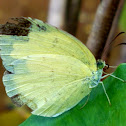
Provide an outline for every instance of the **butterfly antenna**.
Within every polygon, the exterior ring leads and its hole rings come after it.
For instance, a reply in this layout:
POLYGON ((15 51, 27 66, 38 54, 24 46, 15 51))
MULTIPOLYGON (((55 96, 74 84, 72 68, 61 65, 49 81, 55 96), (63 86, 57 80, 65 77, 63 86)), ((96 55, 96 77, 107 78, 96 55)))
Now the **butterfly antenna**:
POLYGON ((80 109, 82 109, 87 103, 89 99, 90 95, 89 93, 88 96, 88 97, 85 103, 80 109))
MULTIPOLYGON (((121 32, 117 34, 114 38, 114 40, 113 38, 109 44, 110 45, 113 43, 116 38, 122 34, 126 33, 125 32, 121 32)), ((104 49, 104 54, 108 53, 107 52, 107 49, 108 47, 107 45, 104 49)), ((120 45, 122 45, 121 42, 120 45)), ((125 44, 126 44, 126 43, 125 42, 125 44)), ((118 45, 119 45, 119 44, 118 43, 118 45)))
POLYGON ((126 43, 122 42, 123 43, 119 43, 119 44, 114 47, 116 47, 120 45, 126 45, 126 43))
POLYGON ((122 34, 126 33, 125 32, 121 32, 117 34, 111 42, 110 44, 112 44, 112 43, 116 38, 122 34))
POLYGON ((99 82, 101 83, 105 94, 109 103, 110 106, 111 104, 111 103, 108 95, 104 86, 103 82, 99 82))

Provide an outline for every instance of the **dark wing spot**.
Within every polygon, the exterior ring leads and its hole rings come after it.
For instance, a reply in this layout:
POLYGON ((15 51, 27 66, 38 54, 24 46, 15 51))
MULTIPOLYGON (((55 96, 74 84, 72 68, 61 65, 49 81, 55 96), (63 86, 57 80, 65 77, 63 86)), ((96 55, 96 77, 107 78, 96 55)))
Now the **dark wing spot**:
POLYGON ((53 47, 55 47, 57 45, 58 41, 58 39, 56 37, 53 42, 52 48, 53 47))
POLYGON ((11 18, 14 23, 8 22, 6 24, 0 25, 0 34, 7 35, 12 35, 23 36, 27 36, 30 30, 31 22, 28 21, 27 18, 22 18, 24 17, 20 18, 11 18))
POLYGON ((59 92, 58 95, 61 95, 59 92))
POLYGON ((4 73, 4 75, 9 74, 14 74, 11 72, 6 70, 4 73))
POLYGON ((44 98, 44 101, 47 102, 47 100, 48 99, 44 98))
POLYGON ((25 104, 20 100, 20 95, 18 94, 13 96, 12 95, 11 99, 13 103, 20 107, 21 106, 25 104))
POLYGON ((92 74, 95 74, 94 70, 93 72, 92 70, 92 74))
POLYGON ((38 26, 40 30, 46 31, 46 27, 44 26, 40 26, 38 23, 37 26, 38 26))

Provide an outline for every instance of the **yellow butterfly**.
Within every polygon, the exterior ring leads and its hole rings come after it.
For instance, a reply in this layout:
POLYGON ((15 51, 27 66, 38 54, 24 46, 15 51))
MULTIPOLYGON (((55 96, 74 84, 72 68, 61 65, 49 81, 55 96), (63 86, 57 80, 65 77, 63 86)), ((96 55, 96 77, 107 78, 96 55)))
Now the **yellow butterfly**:
POLYGON ((16 105, 21 106, 26 104, 33 110, 32 113, 36 115, 44 116, 49 117, 55 117, 74 107, 76 105, 86 96, 90 93, 92 88, 96 87, 100 81, 102 77, 103 68, 105 67, 105 63, 101 60, 96 61, 94 57, 84 44, 83 44, 77 39, 71 35, 50 25, 43 22, 37 19, 25 18, 12 18, 19 23, 6 23, 5 25, 1 25, 0 44, 0 54, 6 71, 3 77, 3 81, 7 94, 12 100, 16 105))

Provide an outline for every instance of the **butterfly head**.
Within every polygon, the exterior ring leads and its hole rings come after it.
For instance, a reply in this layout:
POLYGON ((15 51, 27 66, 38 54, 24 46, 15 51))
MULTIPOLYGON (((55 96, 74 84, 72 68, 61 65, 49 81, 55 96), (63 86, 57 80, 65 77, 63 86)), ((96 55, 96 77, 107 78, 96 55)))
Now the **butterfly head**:
POLYGON ((105 61, 104 61, 100 59, 98 59, 97 62, 97 69, 102 69, 106 66, 105 61))

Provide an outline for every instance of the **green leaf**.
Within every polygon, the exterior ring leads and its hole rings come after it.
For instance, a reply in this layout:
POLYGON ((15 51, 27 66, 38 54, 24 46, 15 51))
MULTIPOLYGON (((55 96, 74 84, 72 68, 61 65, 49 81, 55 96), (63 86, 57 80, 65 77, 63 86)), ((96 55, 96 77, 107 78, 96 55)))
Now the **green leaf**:
MULTIPOLYGON (((92 91, 88 102, 84 108, 80 109, 85 103, 87 99, 88 96, 83 99, 77 106, 65 113, 59 116, 54 118, 50 118, 32 115, 25 121, 19 126, 125 126, 126 124, 126 83, 120 81, 110 76, 111 77, 109 77, 103 81, 105 86, 106 90, 111 102, 111 107, 109 104, 103 89, 102 85, 100 84, 95 88, 92 91)), ((125 80, 126 80, 126 63, 124 63, 119 66, 114 73, 114 75, 125 80)))

